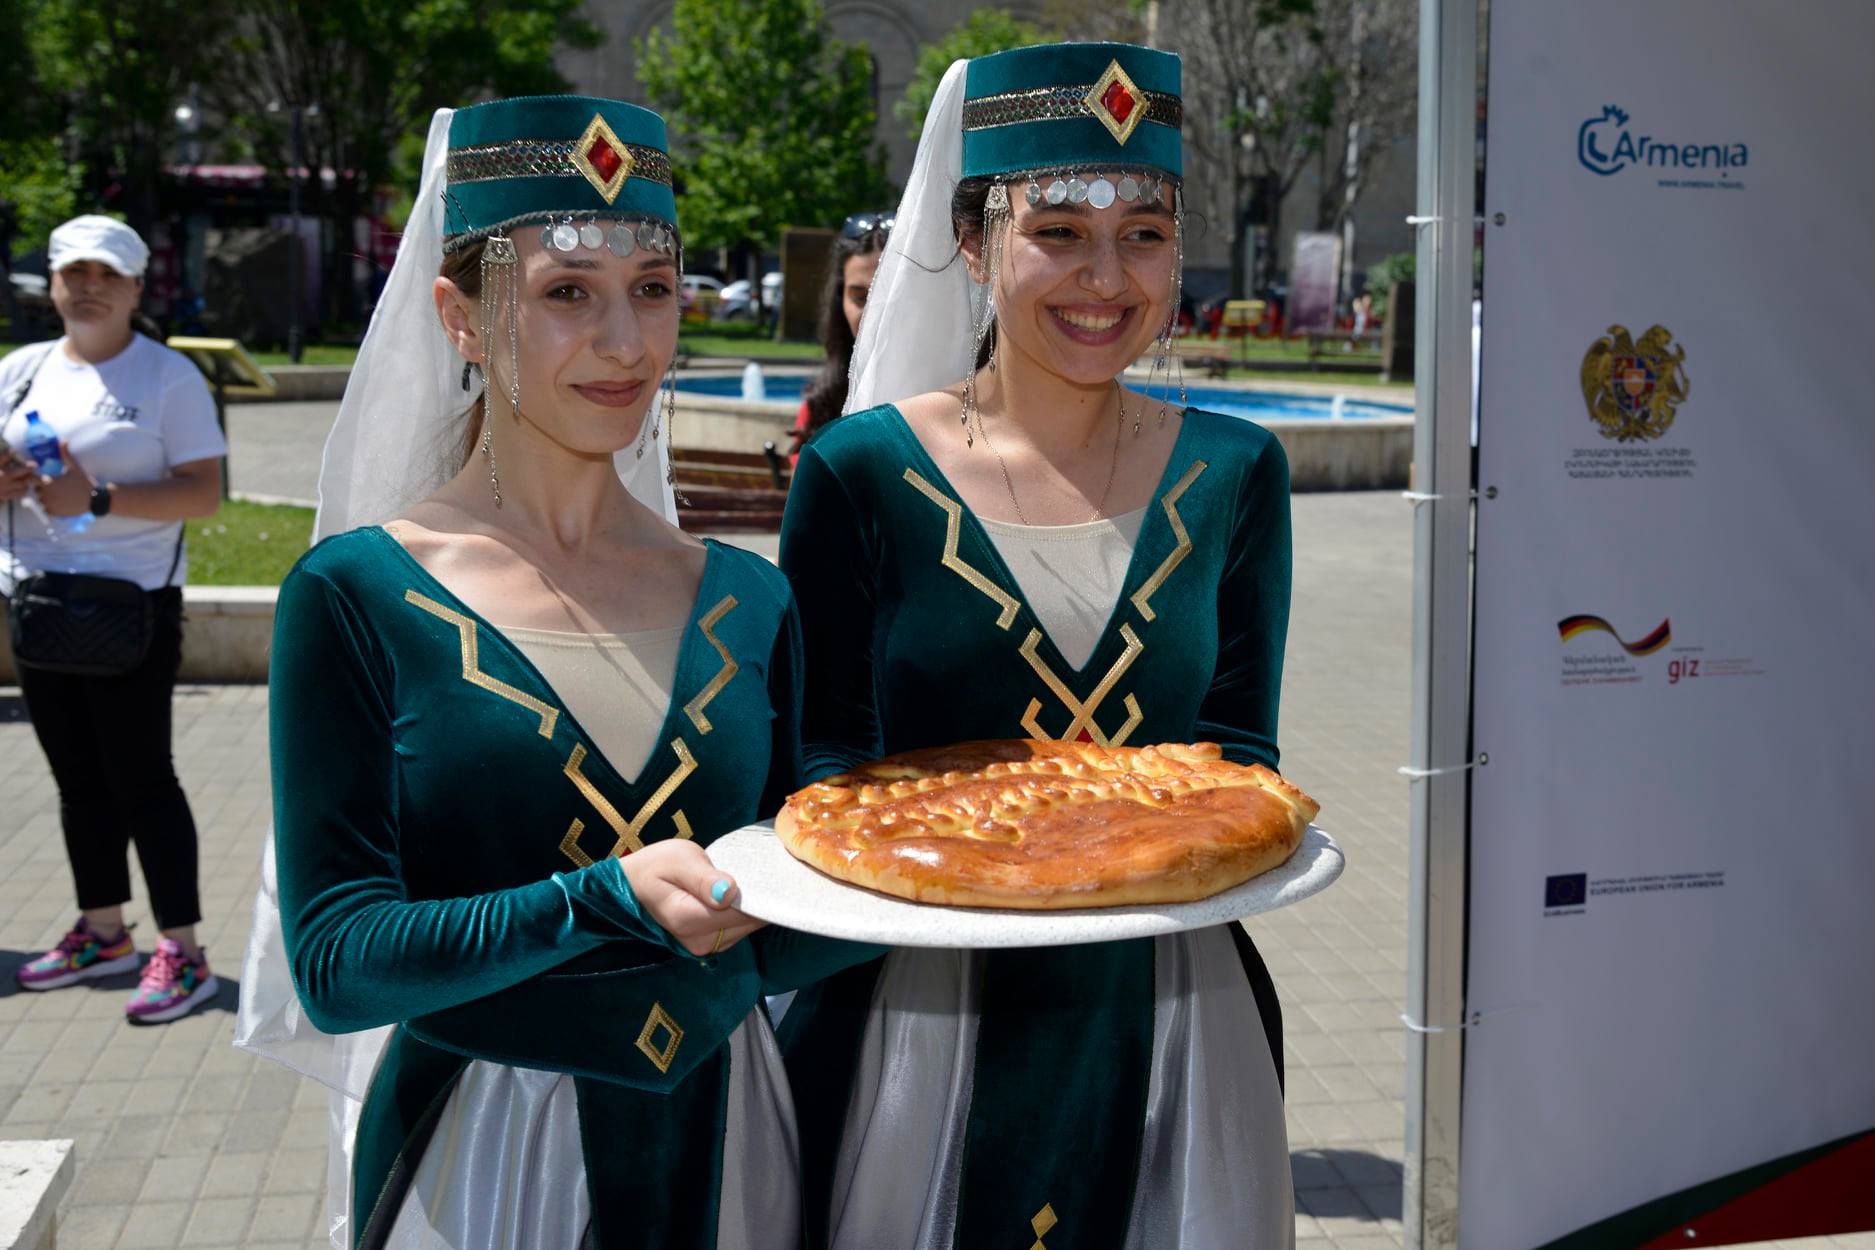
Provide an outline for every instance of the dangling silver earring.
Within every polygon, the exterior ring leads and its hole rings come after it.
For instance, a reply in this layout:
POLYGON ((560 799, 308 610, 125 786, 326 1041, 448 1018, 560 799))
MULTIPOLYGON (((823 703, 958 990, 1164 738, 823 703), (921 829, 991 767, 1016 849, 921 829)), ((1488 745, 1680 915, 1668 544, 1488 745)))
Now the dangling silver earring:
MULTIPOLYGON (((1182 184, 1174 184, 1174 227, 1175 263, 1171 310, 1166 329, 1167 348, 1171 356, 1173 368, 1177 374, 1181 412, 1189 406, 1183 370, 1182 355, 1172 341, 1172 334, 1177 322, 1182 303, 1183 245, 1183 203, 1182 184)), ((1160 412, 1160 426, 1164 425, 1164 407, 1160 412)))
MULTIPOLYGON (((977 406, 977 363, 985 340, 994 327, 994 293, 999 272, 1002 228, 1011 213, 1007 184, 995 183, 986 196, 983 218, 982 246, 985 275, 985 299, 973 329, 969 365, 964 384, 964 401, 962 418, 967 448, 974 445, 973 418, 979 430, 983 422, 977 406)), ((994 343, 985 367, 994 369, 994 343)))
MULTIPOLYGON (((687 496, 675 482, 675 461, 674 428, 676 404, 675 399, 675 369, 674 365, 666 373, 663 401, 663 423, 668 434, 666 474, 666 482, 672 489, 676 501, 680 506, 689 507, 690 501, 687 496)), ((654 426, 653 439, 658 438, 658 431, 654 426)))
MULTIPOLYGON (((482 290, 480 299, 485 360, 492 359, 495 308, 498 303, 505 308, 510 351, 509 396, 512 413, 519 414, 518 341, 518 278, 514 271, 519 258, 512 239, 503 235, 491 235, 485 240, 481 263, 482 290)), ((485 363, 484 372, 493 381, 485 363)))
POLYGON ((491 488, 497 509, 501 509, 503 504, 492 447, 492 431, 489 425, 490 415, 484 412, 484 430, 481 441, 481 450, 487 464, 491 488))

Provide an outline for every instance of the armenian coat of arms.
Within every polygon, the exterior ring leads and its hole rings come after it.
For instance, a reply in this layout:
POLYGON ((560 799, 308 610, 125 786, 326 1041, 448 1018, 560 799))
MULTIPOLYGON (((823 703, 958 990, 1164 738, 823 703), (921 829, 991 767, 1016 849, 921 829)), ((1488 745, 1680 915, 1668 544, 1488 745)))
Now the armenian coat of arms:
POLYGON ((1671 332, 1656 324, 1635 341, 1624 326, 1615 325, 1587 351, 1581 366, 1581 388, 1592 419, 1597 423, 1603 436, 1623 442, 1660 438, 1672 423, 1678 406, 1686 400, 1690 388, 1684 367, 1685 348, 1673 346, 1671 332))

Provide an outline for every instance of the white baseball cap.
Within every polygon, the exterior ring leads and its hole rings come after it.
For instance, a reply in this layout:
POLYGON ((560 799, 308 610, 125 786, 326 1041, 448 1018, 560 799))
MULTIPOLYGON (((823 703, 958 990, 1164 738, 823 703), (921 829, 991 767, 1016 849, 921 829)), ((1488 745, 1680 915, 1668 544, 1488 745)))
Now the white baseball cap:
POLYGON ((67 221, 53 230, 49 239, 48 265, 53 272, 80 261, 99 261, 127 277, 142 277, 145 271, 149 255, 149 248, 135 231, 120 221, 101 215, 83 215, 67 221))

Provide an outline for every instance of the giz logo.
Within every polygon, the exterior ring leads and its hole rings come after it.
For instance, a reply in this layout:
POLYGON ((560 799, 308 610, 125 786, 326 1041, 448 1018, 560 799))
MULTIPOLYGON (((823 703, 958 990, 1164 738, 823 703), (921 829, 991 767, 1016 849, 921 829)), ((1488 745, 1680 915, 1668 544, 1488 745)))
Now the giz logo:
POLYGON ((1682 679, 1695 679, 1699 677, 1699 659, 1694 657, 1672 659, 1668 665, 1668 685, 1678 684, 1682 679))

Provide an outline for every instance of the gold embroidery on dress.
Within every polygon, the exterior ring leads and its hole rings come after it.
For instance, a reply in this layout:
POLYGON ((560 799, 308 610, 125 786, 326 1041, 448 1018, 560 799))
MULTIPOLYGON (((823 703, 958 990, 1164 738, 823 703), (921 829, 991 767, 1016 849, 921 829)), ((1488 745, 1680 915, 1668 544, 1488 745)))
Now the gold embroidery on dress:
POLYGON ((1041 701, 1032 699, 1021 720, 1022 727, 1036 740, 1075 741, 1083 736, 1101 746, 1122 747, 1143 719, 1143 713, 1134 695, 1127 694, 1122 702, 1130 716, 1119 730, 1110 736, 1104 733, 1094 718, 1101 705, 1143 650, 1143 645, 1129 625, 1122 624, 1120 632, 1126 644, 1124 651, 1084 703, 1076 699, 1070 689, 1040 658, 1036 649, 1043 635, 1039 629, 1030 631, 1019 652, 1048 687, 1074 715, 1067 729, 1057 737, 1043 730, 1035 717, 1042 707, 1041 701))
POLYGON ((704 714, 704 709, 738 673, 739 666, 727 648, 712 632, 715 625, 739 604, 734 595, 728 595, 716 604, 698 623, 704 637, 722 658, 723 666, 694 699, 685 705, 684 710, 701 734, 708 735, 712 730, 712 725, 704 714))
POLYGON ((635 1045, 661 1073, 667 1073, 684 1035, 683 1030, 661 1005, 655 1001, 635 1045), (660 1048, 652 1040, 660 1027, 669 1034, 665 1045, 660 1048))
POLYGON ((459 634, 463 680, 522 706, 537 714, 540 718, 539 733, 543 738, 552 738, 559 711, 544 701, 480 671, 477 622, 411 589, 404 596, 409 603, 455 626, 459 634))
POLYGON ((941 564, 961 577, 970 585, 998 604, 1001 610, 996 622, 999 628, 1007 630, 1015 620, 1019 605, 1017 600, 999 587, 993 581, 963 560, 958 554, 963 508, 961 504, 945 495, 912 469, 904 470, 904 479, 943 510, 947 517, 945 541, 941 564))
MULTIPOLYGON (((599 813, 616 836, 616 842, 607 854, 618 857, 643 848, 641 833, 656 813, 698 765, 684 740, 680 736, 670 743, 679 760, 679 765, 647 800, 632 820, 627 822, 618 810, 583 774, 582 766, 587 754, 584 745, 576 744, 563 770, 584 797, 599 813)), ((577 845, 586 825, 576 817, 558 848, 579 867, 586 867, 595 862, 577 845)), ((688 839, 694 836, 687 820, 680 810, 673 818, 679 837, 688 839)))
POLYGON ((1047 1250, 1042 1241, 1043 1237, 1059 1222, 1051 1203, 1046 1205, 1031 1218, 1030 1222, 1036 1238, 1030 1250, 1047 1250))
POLYGON ((1179 481, 1161 500, 1178 544, 1160 566, 1135 592, 1130 599, 1145 621, 1152 622, 1156 615, 1149 602, 1150 598, 1191 551, 1193 544, 1176 506, 1183 494, 1207 468, 1206 462, 1200 460, 1195 462, 1179 481))

